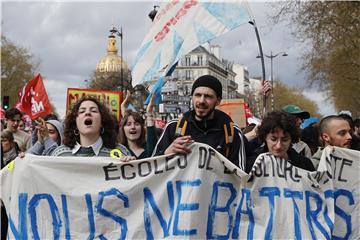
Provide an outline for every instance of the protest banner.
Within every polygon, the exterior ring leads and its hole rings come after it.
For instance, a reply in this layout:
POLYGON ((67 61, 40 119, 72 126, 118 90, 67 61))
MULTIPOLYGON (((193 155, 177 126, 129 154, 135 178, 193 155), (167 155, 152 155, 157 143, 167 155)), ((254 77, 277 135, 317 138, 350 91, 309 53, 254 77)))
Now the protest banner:
POLYGON ((192 153, 186 155, 162 156, 122 163, 115 159, 106 158, 56 157, 26 155, 25 159, 18 159, 12 164, 1 171, 1 198, 4 202, 9 216, 9 239, 125 239, 193 238, 198 239, 212 238, 235 239, 354 239, 360 237, 358 216, 360 212, 359 197, 359 152, 340 148, 326 148, 317 172, 308 172, 293 166, 288 162, 274 157, 268 153, 259 156, 250 174, 245 174, 207 144, 192 144, 192 153))
POLYGON ((123 94, 122 92, 114 91, 98 90, 90 89, 68 88, 67 91, 67 96, 66 113, 70 112, 74 104, 81 98, 85 96, 90 96, 94 97, 102 103, 109 108, 110 112, 115 116, 116 116, 117 120, 120 121, 121 113, 121 103, 123 99, 123 94))

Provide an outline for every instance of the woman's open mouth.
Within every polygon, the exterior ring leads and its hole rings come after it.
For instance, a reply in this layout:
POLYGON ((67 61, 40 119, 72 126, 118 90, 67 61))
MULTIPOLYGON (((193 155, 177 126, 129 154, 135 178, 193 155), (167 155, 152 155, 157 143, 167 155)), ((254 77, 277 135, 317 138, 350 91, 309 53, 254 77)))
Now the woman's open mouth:
POLYGON ((91 126, 93 122, 92 119, 85 119, 84 124, 87 126, 91 126))
POLYGON ((137 134, 137 131, 135 130, 133 130, 128 132, 131 134, 137 134))

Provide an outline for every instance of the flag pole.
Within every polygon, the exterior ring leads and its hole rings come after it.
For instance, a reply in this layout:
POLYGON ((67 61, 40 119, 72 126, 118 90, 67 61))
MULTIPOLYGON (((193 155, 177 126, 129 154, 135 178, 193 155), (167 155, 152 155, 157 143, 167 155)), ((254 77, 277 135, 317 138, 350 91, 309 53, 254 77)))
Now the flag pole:
MULTIPOLYGON (((256 24, 255 19, 252 14, 251 10, 247 2, 246 1, 246 6, 248 10, 249 15, 251 19, 250 19, 249 23, 254 26, 254 28, 258 44, 260 54, 262 69, 262 84, 263 86, 266 78, 265 64, 264 61, 264 56, 262 48, 262 46, 258 29, 256 24)), ((263 98, 263 115, 265 115, 268 111, 268 98, 264 93, 263 98)))

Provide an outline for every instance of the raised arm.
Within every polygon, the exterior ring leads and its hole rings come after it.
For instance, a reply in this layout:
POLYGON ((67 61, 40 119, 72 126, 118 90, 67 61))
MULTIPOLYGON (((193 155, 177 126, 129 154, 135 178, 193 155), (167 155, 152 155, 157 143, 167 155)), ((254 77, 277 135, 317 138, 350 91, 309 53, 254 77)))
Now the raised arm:
POLYGON ((130 102, 131 96, 131 92, 128 90, 125 98, 121 104, 121 115, 124 116, 127 109, 127 107, 130 102))

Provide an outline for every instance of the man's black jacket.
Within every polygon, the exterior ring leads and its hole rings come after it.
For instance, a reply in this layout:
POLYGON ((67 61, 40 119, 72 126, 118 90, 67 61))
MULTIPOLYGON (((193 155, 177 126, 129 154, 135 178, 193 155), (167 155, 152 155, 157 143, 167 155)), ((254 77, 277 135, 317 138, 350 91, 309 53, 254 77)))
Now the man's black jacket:
MULTIPOLYGON (((187 120, 188 122, 186 129, 185 136, 190 135, 194 141, 207 144, 211 146, 223 155, 226 156, 226 145, 224 127, 224 123, 231 120, 230 116, 219 110, 214 110, 214 118, 209 120, 197 121, 195 118, 195 112, 185 113, 184 116, 188 116, 187 120)), ((230 148, 230 151, 228 159, 233 163, 243 169, 245 169, 245 162, 246 158, 245 153, 245 145, 247 141, 245 137, 242 134, 239 128, 235 124, 234 129, 234 138, 230 148)), ((176 138, 176 128, 178 120, 173 120, 168 123, 156 145, 153 156, 163 155, 165 151, 176 138)))

